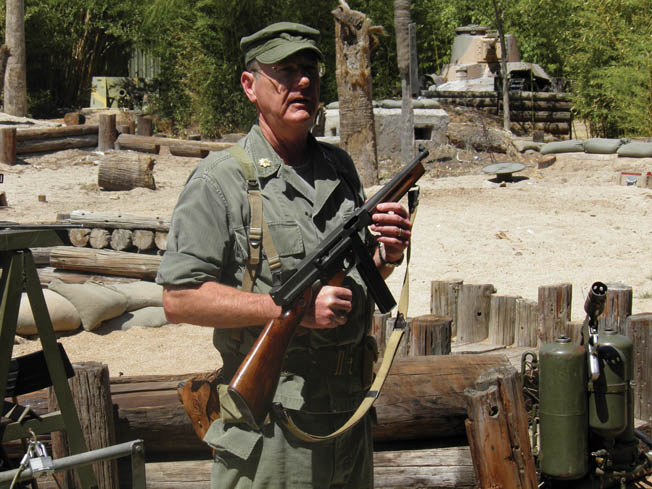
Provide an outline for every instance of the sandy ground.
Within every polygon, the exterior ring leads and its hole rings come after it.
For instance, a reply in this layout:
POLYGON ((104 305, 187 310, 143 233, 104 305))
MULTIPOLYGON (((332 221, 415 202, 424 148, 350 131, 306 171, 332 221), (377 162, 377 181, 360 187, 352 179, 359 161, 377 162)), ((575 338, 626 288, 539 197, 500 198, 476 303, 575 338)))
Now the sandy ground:
MULTIPOLYGON (((570 282, 573 288, 573 320, 584 319, 583 304, 590 285, 596 281, 629 285, 634 290, 633 313, 652 312, 652 189, 618 185, 620 171, 652 171, 652 159, 628 159, 615 156, 572 153, 558 156, 553 166, 539 171, 531 161, 516 181, 500 186, 480 170, 487 161, 466 165, 461 172, 455 160, 428 163, 428 172, 421 180, 421 199, 415 226, 410 274, 410 317, 430 313, 430 283, 434 280, 457 278, 467 283, 492 283, 500 295, 516 295, 535 300, 539 286, 570 282)), ((6 193, 9 207, 0 209, 0 220, 28 223, 56 220, 57 214, 79 209, 150 217, 170 215, 181 187, 198 160, 164 155, 158 156, 154 172, 157 188, 114 192, 100 191, 97 185, 98 164, 106 155, 80 149, 28 157, 13 167, 1 166, 0 171, 5 177, 0 189, 6 193), (39 194, 45 195, 46 202, 39 202, 39 194)), ((60 338, 72 361, 98 361, 108 364, 111 375, 178 374, 212 369, 220 359, 211 346, 211 329, 187 325, 168 325, 157 329, 133 328, 127 331, 107 331, 81 332, 60 338)), ((28 340, 14 347, 15 356, 39 349, 38 340, 28 340)), ((390 288, 398 299, 404 266, 389 279, 390 288)))

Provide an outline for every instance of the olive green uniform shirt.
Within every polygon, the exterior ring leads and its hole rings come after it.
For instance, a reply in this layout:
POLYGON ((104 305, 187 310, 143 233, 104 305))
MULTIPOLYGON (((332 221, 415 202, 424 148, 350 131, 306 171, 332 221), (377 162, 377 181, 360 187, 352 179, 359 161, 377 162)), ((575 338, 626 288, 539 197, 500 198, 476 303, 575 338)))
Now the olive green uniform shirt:
MULTIPOLYGON (((334 146, 318 142, 310 135, 306 158, 297 171, 283 162, 263 136, 259 127, 254 125, 248 135, 239 142, 252 158, 262 193, 264 218, 281 261, 281 282, 291 275, 302 258, 315 249, 330 232, 345 221, 364 200, 364 194, 352 160, 345 152, 334 146)), ((167 285, 192 285, 213 281, 239 288, 248 261, 250 214, 246 183, 240 164, 228 151, 211 154, 200 163, 185 185, 173 214, 166 251, 159 269, 157 283, 167 285)), ((342 284, 353 291, 353 309, 346 324, 333 329, 299 329, 288 350, 282 375, 274 400, 289 409, 310 413, 343 413, 353 411, 365 395, 361 377, 363 340, 369 329, 374 306, 358 273, 353 269, 342 284), (337 373, 335 367, 343 358, 346 369, 337 373)), ((214 343, 223 358, 225 379, 229 380, 261 331, 261 325, 253 325, 235 336, 231 329, 215 329, 214 343)), ((237 426, 229 426, 217 420, 204 438, 213 447, 224 448, 245 460, 250 454, 261 435, 237 426)), ((253 292, 267 293, 274 284, 268 263, 264 259, 254 286, 253 292)), ((366 230, 361 236, 371 249, 376 242, 366 230)))

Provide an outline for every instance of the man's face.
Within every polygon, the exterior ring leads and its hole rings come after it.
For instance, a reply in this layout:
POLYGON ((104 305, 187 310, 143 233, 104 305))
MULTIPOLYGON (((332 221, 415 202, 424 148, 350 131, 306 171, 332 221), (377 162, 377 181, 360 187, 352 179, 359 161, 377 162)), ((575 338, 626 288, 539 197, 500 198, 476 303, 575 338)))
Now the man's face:
POLYGON ((253 97, 248 94, 250 99, 257 104, 261 116, 268 125, 276 130, 309 130, 312 124, 319 105, 320 83, 320 66, 317 58, 309 53, 303 53, 299 52, 277 63, 268 65, 260 63, 254 72, 253 89, 253 97))

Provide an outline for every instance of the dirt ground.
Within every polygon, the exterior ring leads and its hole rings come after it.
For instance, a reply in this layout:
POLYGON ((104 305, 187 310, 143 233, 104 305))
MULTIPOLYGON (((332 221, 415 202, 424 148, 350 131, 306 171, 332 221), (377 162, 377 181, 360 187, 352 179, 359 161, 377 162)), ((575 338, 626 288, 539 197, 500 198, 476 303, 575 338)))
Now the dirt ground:
MULTIPOLYGON (((625 283, 633 288, 633 313, 652 312, 652 189, 618 185, 620 171, 652 172, 652 159, 635 159, 580 153, 559 154, 554 165, 537 171, 535 157, 525 158, 527 167, 502 187, 481 169, 493 159, 500 161, 500 155, 463 155, 452 148, 444 148, 427 164, 428 172, 420 181, 421 197, 414 231, 410 279, 410 317, 430 313, 430 283, 434 280, 457 278, 467 283, 493 283, 499 295, 516 295, 536 301, 538 286, 569 282, 573 288, 572 320, 584 319, 583 303, 592 282, 625 283)), ((59 213, 83 210, 152 217, 170 216, 183 183, 199 160, 162 154, 156 157, 154 172, 157 190, 101 191, 97 184, 98 165, 106 155, 91 151, 71 150, 23 158, 16 167, 0 166, 4 179, 0 189, 6 193, 9 206, 0 209, 0 220, 28 223, 54 221, 59 213), (45 195, 45 202, 39 201, 39 195, 45 195)), ((60 338, 73 362, 96 361, 108 364, 111 375, 175 374, 210 370, 219 360, 211 345, 211 329, 187 325, 167 325, 157 329, 133 328, 127 331, 106 331, 80 332, 60 338)), ((27 340, 13 348, 15 356, 39 349, 39 340, 27 340)), ((387 281, 398 299, 405 265, 387 281)))

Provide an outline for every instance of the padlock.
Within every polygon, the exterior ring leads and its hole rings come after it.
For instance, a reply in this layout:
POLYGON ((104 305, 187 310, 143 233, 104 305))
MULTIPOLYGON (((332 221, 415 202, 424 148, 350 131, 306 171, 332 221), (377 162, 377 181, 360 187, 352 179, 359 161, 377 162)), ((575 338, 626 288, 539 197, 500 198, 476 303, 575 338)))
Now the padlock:
POLYGON ((30 442, 30 445, 28 449, 29 457, 29 465, 33 476, 41 477, 51 475, 54 471, 53 459, 48 455, 44 445, 40 442, 30 442))

